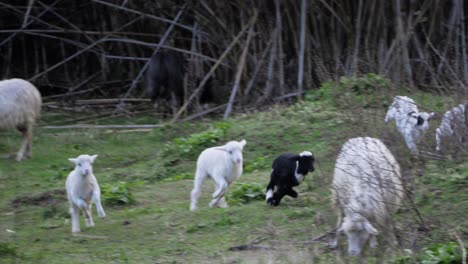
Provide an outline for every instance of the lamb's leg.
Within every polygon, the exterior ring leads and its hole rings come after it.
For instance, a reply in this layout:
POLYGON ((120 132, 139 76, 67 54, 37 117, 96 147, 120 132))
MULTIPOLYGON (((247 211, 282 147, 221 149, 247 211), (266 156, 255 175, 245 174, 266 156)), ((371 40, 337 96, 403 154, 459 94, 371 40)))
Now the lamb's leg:
POLYGON ((296 198, 298 197, 298 193, 291 188, 291 189, 286 190, 286 195, 290 196, 291 197, 296 198))
POLYGON ((28 143, 26 149, 26 158, 31 158, 32 156, 32 140, 33 142, 32 137, 33 133, 32 130, 33 130, 32 126, 29 126, 28 129, 28 143))
POLYGON ((99 193, 95 193, 93 197, 93 201, 96 205, 96 207, 99 218, 105 218, 106 215, 103 209, 100 198, 100 194, 99 193))
POLYGON ((197 203, 198 199, 201 194, 201 187, 204 181, 207 176, 206 174, 198 170, 196 171, 194 182, 194 187, 192 191, 191 192, 191 201, 190 210, 193 211, 197 209, 197 203))
POLYGON ((274 188, 275 186, 273 182, 271 180, 266 189, 266 203, 270 205, 273 205, 274 188))
POLYGON ((281 199, 285 196, 287 192, 285 188, 279 187, 277 191, 275 193, 274 191, 272 205, 274 206, 278 206, 280 203, 281 199))
MULTIPOLYGON (((86 219, 86 226, 88 227, 92 227, 96 225, 94 224, 91 211, 92 207, 92 203, 91 202, 88 206, 86 211, 88 216, 86 219)), ((86 217, 86 214, 85 215, 86 217)))
POLYGON ((416 145, 413 139, 414 138, 409 137, 405 137, 405 140, 406 144, 413 154, 417 155, 418 154, 418 150, 416 145))
POLYGON ((217 205, 221 198, 223 198, 227 190, 228 186, 227 182, 223 179, 225 178, 220 178, 222 179, 215 180, 216 186, 216 191, 213 193, 212 198, 213 198, 209 205, 211 207, 217 205))
POLYGON ((440 128, 437 128, 436 131, 436 151, 439 152, 441 151, 441 138, 440 136, 442 132, 441 132, 440 128))
POLYGON ((79 214, 80 208, 75 205, 74 204, 70 206, 70 212, 72 223, 72 231, 73 233, 77 233, 80 232, 79 219, 79 214))
POLYGON ((18 129, 22 134, 23 137, 21 146, 19 151, 18 151, 16 160, 20 162, 23 158, 26 151, 26 157, 30 156, 30 152, 28 156, 28 146, 33 143, 31 143, 32 139, 32 133, 31 129, 28 129, 28 127, 19 126, 18 129))
POLYGON ((220 208, 228 208, 228 205, 226 201, 224 195, 221 199, 220 197, 218 204, 220 208))
MULTIPOLYGON (((342 220, 342 216, 343 212, 342 212, 341 208, 339 208, 338 204, 334 205, 337 206, 336 212, 337 214, 337 220, 336 229, 338 230, 340 228, 342 220)), ((334 249, 338 246, 339 236, 340 238, 340 234, 337 230, 335 235, 335 236, 333 239, 330 243, 330 248, 334 249)))

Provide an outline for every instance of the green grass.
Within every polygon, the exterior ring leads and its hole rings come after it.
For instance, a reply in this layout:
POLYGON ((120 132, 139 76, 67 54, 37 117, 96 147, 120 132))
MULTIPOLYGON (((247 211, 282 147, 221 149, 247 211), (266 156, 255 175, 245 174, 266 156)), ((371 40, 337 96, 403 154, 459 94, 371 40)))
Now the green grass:
MULTIPOLYGON (((405 204, 398 214, 397 234, 401 242, 399 249, 386 249, 384 255, 386 260, 406 254, 403 250, 410 248, 414 254, 423 254, 421 250, 435 244, 456 241, 456 235, 468 243, 468 225, 465 219, 468 212, 467 182, 468 162, 432 161, 411 157, 392 125, 384 126, 385 108, 339 110, 331 104, 313 99, 289 107, 275 106, 270 111, 236 116, 227 121, 227 127, 222 133, 216 131, 217 121, 175 125, 147 132, 76 130, 57 131, 37 128, 34 135, 33 158, 19 163, 9 159, 0 159, 0 263, 309 263, 313 261, 323 263, 345 262, 347 258, 325 246, 328 236, 318 242, 306 242, 334 228, 335 216, 331 208, 329 186, 337 153, 344 142, 350 137, 367 136, 382 138, 398 159, 404 171, 410 174, 414 200, 428 228, 420 232, 416 241, 411 240, 419 225, 415 212, 405 204), (189 212, 189 199, 196 159, 200 150, 208 146, 223 144, 230 140, 248 140, 244 150, 245 172, 239 181, 234 183, 230 190, 248 189, 255 198, 259 187, 268 184, 271 161, 282 152, 312 151, 316 157, 316 171, 306 177, 305 182, 296 188, 300 198, 285 197, 279 207, 268 207, 263 200, 256 199, 240 202, 243 194, 228 195, 229 209, 207 208, 214 187, 210 181, 203 188, 198 211, 189 212), (81 154, 98 154, 94 167, 94 172, 100 184, 108 187, 124 185, 128 190, 116 190, 116 199, 130 191, 134 203, 113 203, 103 204, 108 217, 101 221, 93 210, 96 227, 86 228, 81 217, 82 234, 72 237, 67 202, 62 194, 66 177, 73 166, 67 159, 81 154), (228 251, 229 247, 248 243, 258 238, 265 239, 259 244, 274 247, 276 250, 228 251), (188 148, 190 156, 183 152, 188 148)), ((1 132, 0 137, 0 154, 14 153, 19 145, 19 136, 13 132, 1 132)), ((453 100, 422 94, 413 95, 438 111, 449 108, 453 100)), ((55 113, 45 113, 41 125, 64 118, 55 113)), ((150 117, 139 117, 138 122, 154 123, 150 117)), ((370 251, 366 261, 372 263, 377 261, 370 251)), ((119 122, 107 120, 103 123, 128 123, 125 119, 119 122)), ((422 148, 431 149, 433 139, 422 148)), ((427 138, 431 138, 435 125, 433 124, 427 138)))

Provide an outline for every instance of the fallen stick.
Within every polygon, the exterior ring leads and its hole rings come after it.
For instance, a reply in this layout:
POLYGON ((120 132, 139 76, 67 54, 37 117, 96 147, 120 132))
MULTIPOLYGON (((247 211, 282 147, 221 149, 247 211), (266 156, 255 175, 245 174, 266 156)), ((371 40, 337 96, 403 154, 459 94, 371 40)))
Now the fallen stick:
POLYGON ((240 245, 236 246, 233 246, 229 248, 230 251, 234 251, 253 250, 270 250, 274 249, 272 246, 258 245, 257 244, 267 239, 265 238, 259 237, 247 244, 240 245))
POLYGON ((119 103, 122 101, 126 103, 132 103, 147 102, 151 102, 151 100, 149 99, 125 98, 127 99, 114 98, 111 98, 107 99, 89 99, 77 100, 76 99, 75 104, 79 105, 83 105, 102 104, 112 104, 119 103))
POLYGON ((150 128, 160 128, 165 126, 165 124, 155 124, 135 125, 88 125, 85 124, 81 125, 74 125, 54 126, 45 126, 41 128, 50 129, 131 129, 150 128))

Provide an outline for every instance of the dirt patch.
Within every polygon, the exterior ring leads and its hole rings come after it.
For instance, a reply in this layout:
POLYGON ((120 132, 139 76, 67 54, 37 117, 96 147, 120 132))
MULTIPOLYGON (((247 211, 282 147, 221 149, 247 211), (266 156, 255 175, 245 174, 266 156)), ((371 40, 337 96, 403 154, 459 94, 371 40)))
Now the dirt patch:
POLYGON ((65 201, 66 199, 65 190, 61 189, 53 189, 55 190, 50 190, 42 193, 28 196, 20 196, 15 198, 11 201, 11 205, 16 208, 20 207, 24 205, 47 206, 56 205, 65 201))

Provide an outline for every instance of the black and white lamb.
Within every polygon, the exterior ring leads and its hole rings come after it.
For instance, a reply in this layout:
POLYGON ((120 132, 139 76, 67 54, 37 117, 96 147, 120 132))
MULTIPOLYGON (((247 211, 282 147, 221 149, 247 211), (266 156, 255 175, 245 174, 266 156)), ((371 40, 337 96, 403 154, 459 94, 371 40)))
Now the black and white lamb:
POLYGON ((314 172, 314 157, 312 153, 308 151, 305 151, 299 154, 287 153, 278 156, 274 161, 272 167, 271 178, 266 191, 266 201, 268 205, 278 206, 282 198, 286 195, 296 198, 298 197, 298 193, 292 189, 293 187, 298 186, 304 179, 308 172, 314 172))

